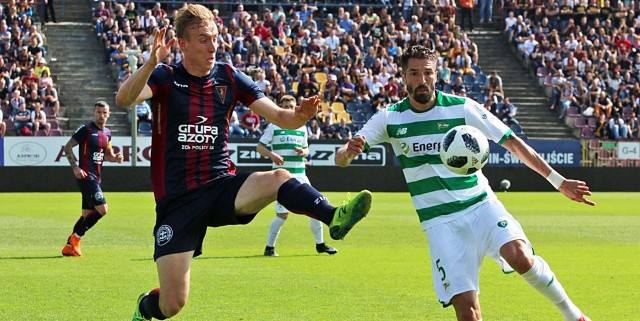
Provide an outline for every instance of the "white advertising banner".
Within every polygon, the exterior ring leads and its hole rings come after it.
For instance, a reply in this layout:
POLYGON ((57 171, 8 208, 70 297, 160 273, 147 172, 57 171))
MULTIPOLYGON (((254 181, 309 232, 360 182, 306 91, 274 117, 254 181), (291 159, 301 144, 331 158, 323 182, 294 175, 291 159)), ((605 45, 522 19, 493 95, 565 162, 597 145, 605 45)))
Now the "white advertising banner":
POLYGON ((617 143, 618 153, 618 158, 621 159, 640 159, 640 142, 619 142, 617 143))
MULTIPOLYGON (((64 146, 68 141, 70 137, 5 137, 3 143, 3 160, 0 164, 7 166, 69 166, 64 150, 64 146)), ((136 166, 145 167, 150 166, 151 150, 151 137, 138 137, 137 146, 137 153, 132 152, 131 137, 112 137, 112 146, 114 151, 122 153, 125 161, 121 164, 105 162, 103 166, 131 166, 132 155, 137 154, 137 161, 136 166)), ((271 167, 271 160, 261 156, 256 150, 257 143, 229 143, 230 158, 238 167, 247 166, 260 166, 271 167)), ((342 144, 310 144, 311 162, 313 166, 334 166, 335 153, 342 144)), ((386 166, 386 151, 385 146, 375 146, 366 153, 361 154, 353 160, 352 165, 359 166, 386 166)), ((73 149, 77 156, 77 146, 73 149)))

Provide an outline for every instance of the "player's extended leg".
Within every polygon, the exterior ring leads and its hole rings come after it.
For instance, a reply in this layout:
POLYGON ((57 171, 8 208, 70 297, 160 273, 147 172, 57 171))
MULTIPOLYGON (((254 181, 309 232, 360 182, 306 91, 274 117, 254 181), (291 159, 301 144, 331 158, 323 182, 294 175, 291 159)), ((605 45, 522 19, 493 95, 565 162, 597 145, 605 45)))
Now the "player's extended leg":
POLYGON ((275 217, 270 226, 267 238, 266 246, 264 252, 264 256, 272 256, 277 257, 278 255, 275 251, 275 245, 280 232, 282 227, 286 221, 287 217, 288 217, 288 213, 278 213, 275 217))
POLYGON ((362 191, 346 204, 339 206, 338 210, 329 203, 327 199, 314 188, 308 184, 302 184, 285 170, 279 169, 267 172, 256 172, 251 174, 239 190, 235 202, 236 215, 251 215, 258 212, 275 200, 294 213, 301 214, 314 218, 330 226, 332 239, 343 239, 350 229, 368 213, 371 205, 371 193, 367 191, 362 191))
POLYGON ((141 295, 135 310, 132 321, 139 321, 155 319, 162 320, 176 315, 185 305, 188 299, 190 283, 190 265, 194 252, 193 251, 171 254, 160 257, 156 261, 160 284, 160 289, 156 289, 141 295))
POLYGON ((69 237, 65 246, 62 251, 62 254, 66 256, 82 256, 80 245, 81 238, 84 236, 85 232, 95 225, 107 212, 108 208, 107 204, 103 204, 95 207, 95 210, 87 209, 83 209, 81 216, 74 226, 73 232, 69 237))
POLYGON ((456 316, 458 321, 481 321, 482 319, 479 301, 476 291, 467 291, 454 296, 451 300, 452 305, 453 305, 456 312, 456 316))
POLYGON ((560 311, 566 321, 579 321, 588 320, 588 318, 582 314, 580 310, 569 298, 559 281, 551 270, 549 266, 541 257, 533 255, 530 247, 522 240, 514 240, 503 245, 500 250, 500 254, 515 271, 516 271, 534 288, 553 303, 560 311))

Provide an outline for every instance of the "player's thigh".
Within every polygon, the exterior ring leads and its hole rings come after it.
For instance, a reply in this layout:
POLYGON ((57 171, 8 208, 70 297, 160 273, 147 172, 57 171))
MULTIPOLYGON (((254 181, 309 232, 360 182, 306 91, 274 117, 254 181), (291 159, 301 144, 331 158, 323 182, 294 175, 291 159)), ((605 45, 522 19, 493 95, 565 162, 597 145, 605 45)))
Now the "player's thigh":
POLYGON ((190 264, 195 251, 188 251, 186 252, 176 253, 163 256, 158 258, 156 262, 161 291, 160 302, 161 306, 173 306, 177 305, 182 306, 185 304, 189 294, 190 278, 190 264))
POLYGON ((279 169, 271 171, 252 173, 246 180, 238 192, 235 201, 236 214, 250 214, 257 213, 272 202, 276 200, 278 191, 282 184, 292 177, 286 170, 279 169))
POLYGON ((434 287, 439 301, 445 305, 450 304, 453 296, 469 291, 479 291, 479 272, 483 257, 467 218, 463 216, 452 221, 439 224, 426 230, 428 236, 432 268, 432 275, 434 287))

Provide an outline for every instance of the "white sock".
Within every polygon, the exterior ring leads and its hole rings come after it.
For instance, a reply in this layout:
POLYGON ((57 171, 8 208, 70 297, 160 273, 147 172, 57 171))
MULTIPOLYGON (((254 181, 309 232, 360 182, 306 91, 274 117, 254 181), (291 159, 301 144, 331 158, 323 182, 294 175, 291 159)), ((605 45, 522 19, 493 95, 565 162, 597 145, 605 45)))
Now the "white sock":
POLYGON ((275 247, 276 241, 282 227, 286 221, 286 220, 281 218, 278 216, 276 216, 270 225, 269 231, 268 234, 266 246, 273 247, 275 247))
POLYGON ((316 245, 317 244, 319 244, 324 243, 323 234, 323 229, 322 222, 312 218, 310 218, 309 221, 309 226, 314 237, 316 245))
POLYGON ((81 238, 83 237, 81 236, 76 233, 74 233, 75 237, 80 239, 81 238))
POLYGON ((530 270, 521 275, 531 286, 557 306, 566 321, 577 321, 581 316, 581 312, 579 308, 572 303, 559 281, 555 277, 548 264, 539 256, 534 256, 534 263, 530 270))

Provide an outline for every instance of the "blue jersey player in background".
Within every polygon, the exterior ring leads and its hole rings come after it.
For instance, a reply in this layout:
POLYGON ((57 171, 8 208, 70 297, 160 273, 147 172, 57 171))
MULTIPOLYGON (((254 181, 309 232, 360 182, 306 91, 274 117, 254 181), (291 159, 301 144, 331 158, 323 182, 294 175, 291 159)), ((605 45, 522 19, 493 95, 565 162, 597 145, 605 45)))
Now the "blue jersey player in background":
POLYGON ((215 227, 249 223, 259 211, 276 200, 292 212, 312 217, 328 225, 332 239, 342 239, 356 223, 368 213, 371 205, 371 193, 363 190, 347 203, 337 208, 333 207, 324 196, 308 184, 302 184, 285 170, 279 169, 265 172, 239 173, 231 161, 228 148, 229 120, 238 101, 279 127, 290 129, 299 128, 315 115, 320 102, 317 97, 306 98, 295 109, 282 109, 266 97, 249 77, 229 64, 216 62, 215 57, 218 45, 218 29, 212 11, 201 5, 186 5, 177 12, 174 23, 177 38, 165 39, 166 28, 161 29, 155 36, 150 59, 124 82, 116 96, 117 105, 125 108, 150 98, 153 113, 152 154, 151 164, 152 182, 156 203, 155 245, 154 256, 158 271, 160 287, 139 296, 132 320, 166 319, 175 315, 186 305, 189 292, 191 258, 202 253, 202 244, 208 227, 215 227), (183 60, 168 66, 161 63, 170 53, 170 48, 176 40, 183 54, 183 60))
POLYGON ((81 126, 69 140, 64 148, 66 156, 73 171, 78 186, 82 194, 82 214, 74 226, 73 231, 62 250, 63 256, 81 257, 80 241, 86 231, 95 225, 101 218, 107 214, 108 206, 100 185, 101 181, 101 169, 103 161, 122 163, 124 157, 119 153, 115 154, 111 146, 111 132, 105 125, 110 113, 108 104, 103 101, 97 101, 94 106, 93 121, 81 126), (72 149, 79 144, 79 164, 72 149))

